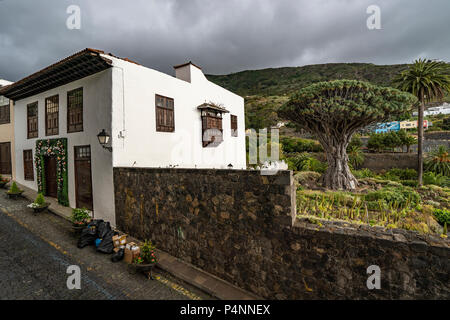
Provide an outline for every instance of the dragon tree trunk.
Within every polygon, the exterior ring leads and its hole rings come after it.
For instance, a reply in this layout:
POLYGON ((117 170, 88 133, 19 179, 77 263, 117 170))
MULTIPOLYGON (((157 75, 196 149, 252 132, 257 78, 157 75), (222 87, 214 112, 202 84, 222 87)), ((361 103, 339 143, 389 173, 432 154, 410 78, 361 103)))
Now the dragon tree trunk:
POLYGON ((348 156, 346 150, 349 138, 338 141, 326 141, 329 143, 322 144, 327 157, 328 168, 325 173, 321 178, 321 181, 324 187, 334 190, 352 190, 356 189, 358 182, 351 172, 348 163, 348 156))

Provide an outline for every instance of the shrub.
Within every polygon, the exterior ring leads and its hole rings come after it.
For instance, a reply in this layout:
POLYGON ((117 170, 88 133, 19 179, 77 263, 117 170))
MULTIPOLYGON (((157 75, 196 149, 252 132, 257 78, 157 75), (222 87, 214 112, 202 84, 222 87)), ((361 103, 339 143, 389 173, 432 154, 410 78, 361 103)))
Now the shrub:
POLYGON ((24 190, 19 189, 15 181, 11 184, 9 191, 8 192, 8 193, 13 194, 17 194, 23 191, 24 190))
POLYGON ((416 180, 401 180, 400 183, 405 186, 413 187, 417 187, 418 185, 418 181, 416 180))
POLYGON ((85 208, 79 209, 81 208, 76 208, 72 210, 71 221, 75 224, 85 224, 91 219, 91 215, 90 211, 85 208))
POLYGON ((283 152, 288 153, 292 153, 313 152, 323 152, 323 148, 322 147, 317 141, 313 140, 285 137, 281 137, 280 139, 281 145, 282 143, 283 152))
POLYGON ((357 170, 353 170, 352 172, 355 177, 355 178, 360 179, 369 178, 373 178, 377 176, 374 172, 367 168, 363 168, 365 169, 357 170))
POLYGON ((36 204, 40 206, 44 206, 46 204, 45 199, 42 193, 39 193, 36 198, 34 202, 36 204))
POLYGON ((321 173, 325 172, 327 166, 326 163, 324 163, 320 161, 313 156, 307 153, 303 153, 293 157, 287 158, 289 168, 295 171, 313 171, 321 173))
POLYGON ((411 206, 416 206, 421 202, 421 198, 419 194, 409 187, 391 187, 389 186, 377 191, 370 192, 365 195, 365 200, 369 202, 379 201, 383 201, 386 203, 396 203, 398 206, 403 208, 411 206))
POLYGON ((417 178, 417 171, 413 169, 405 169, 393 168, 386 172, 382 177, 385 179, 394 181, 407 180, 413 180, 417 178))
POLYGON ((140 251, 140 255, 144 261, 144 262, 149 263, 156 263, 157 261, 156 255, 155 252, 156 247, 153 245, 151 241, 147 240, 141 246, 140 251))
POLYGON ((374 134, 374 133, 370 135, 367 145, 368 149, 373 150, 371 151, 379 152, 383 150, 385 146, 384 147, 384 143, 383 134, 374 134))
POLYGON ((423 181, 425 185, 434 185, 442 187, 450 187, 450 178, 441 174, 436 174, 433 172, 426 172, 423 176, 423 181))
POLYGON ((439 224, 443 225, 445 224, 449 225, 450 223, 450 211, 446 209, 435 209, 434 212, 433 211, 435 217, 439 224))
POLYGON ((410 150, 410 146, 417 143, 417 139, 410 135, 404 130, 398 131, 393 131, 385 133, 372 133, 368 141, 368 148, 373 151, 378 152, 388 149, 392 151, 395 148, 400 147, 407 146, 407 152, 411 151, 410 150))
POLYGON ((316 182, 320 177, 321 176, 320 173, 315 172, 311 171, 303 171, 295 174, 294 179, 300 184, 304 184, 312 182, 316 182))

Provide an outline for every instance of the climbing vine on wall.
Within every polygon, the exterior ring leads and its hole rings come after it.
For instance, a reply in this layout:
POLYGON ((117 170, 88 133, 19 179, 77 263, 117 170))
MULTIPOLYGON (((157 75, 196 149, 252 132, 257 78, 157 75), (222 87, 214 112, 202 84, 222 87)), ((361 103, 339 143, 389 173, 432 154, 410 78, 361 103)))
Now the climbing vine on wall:
POLYGON ((44 157, 48 156, 56 158, 57 168, 57 198, 59 203, 65 206, 69 206, 68 195, 68 186, 67 163, 67 138, 60 138, 56 139, 36 140, 35 160, 37 175, 38 192, 45 193, 46 187, 44 162, 44 157))

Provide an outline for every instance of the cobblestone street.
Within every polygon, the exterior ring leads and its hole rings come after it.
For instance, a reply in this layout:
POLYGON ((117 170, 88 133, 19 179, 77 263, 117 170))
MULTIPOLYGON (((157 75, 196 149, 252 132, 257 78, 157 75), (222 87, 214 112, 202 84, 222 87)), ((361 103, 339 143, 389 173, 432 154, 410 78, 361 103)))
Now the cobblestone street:
POLYGON ((143 299, 209 299, 206 295, 162 272, 155 273, 156 280, 151 280, 140 274, 130 274, 125 262, 115 263, 110 262, 111 255, 105 255, 98 253, 91 247, 80 249, 76 248, 77 238, 72 232, 70 223, 55 215, 45 212, 35 216, 26 206, 29 202, 24 199, 16 200, 8 200, 2 192, 0 196, 0 299, 143 299), (81 269, 81 290, 69 290, 65 284, 69 275, 66 271, 69 265, 78 265, 81 269))

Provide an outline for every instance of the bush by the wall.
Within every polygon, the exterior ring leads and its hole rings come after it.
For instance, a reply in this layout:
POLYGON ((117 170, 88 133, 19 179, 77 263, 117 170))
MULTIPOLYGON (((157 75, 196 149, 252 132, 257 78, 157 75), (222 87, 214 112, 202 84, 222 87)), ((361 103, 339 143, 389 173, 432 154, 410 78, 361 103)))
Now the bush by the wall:
POLYGON ((450 211, 446 209, 435 209, 434 211, 434 215, 439 224, 443 225, 445 224, 450 225, 450 211))
POLYGON ((299 171, 312 171, 320 173, 324 173, 327 167, 326 163, 320 161, 310 154, 306 153, 300 153, 302 154, 297 154, 293 156, 286 158, 287 163, 290 170, 299 171))
POLYGON ((398 187, 392 187, 388 186, 383 189, 371 192, 365 195, 365 200, 369 202, 373 202, 382 201, 386 203, 396 203, 400 207, 404 208, 405 207, 415 206, 421 202, 421 198, 419 194, 411 188, 406 186, 398 187))
POLYGON ((417 178, 417 171, 414 169, 405 169, 393 168, 386 172, 382 177, 385 179, 394 181, 407 180, 413 180, 417 178))
POLYGON ((323 149, 319 142, 313 140, 297 138, 294 138, 283 136, 280 139, 284 153, 291 153, 314 152, 323 152, 323 149))

